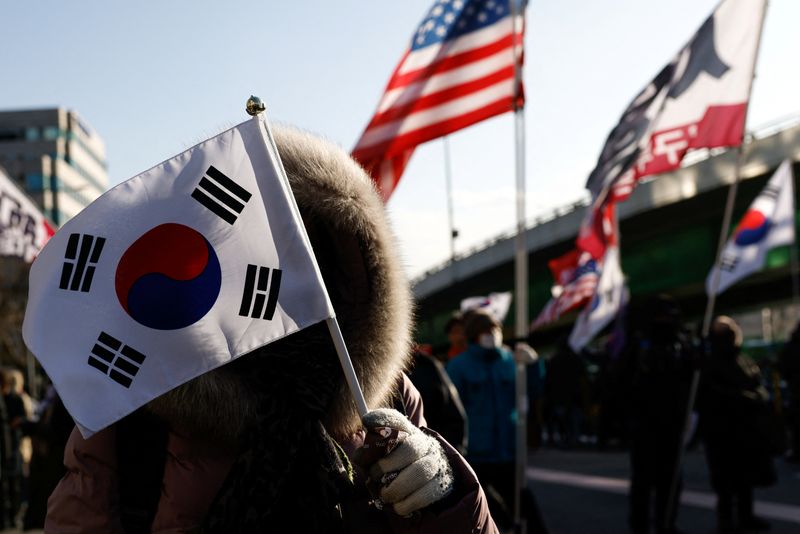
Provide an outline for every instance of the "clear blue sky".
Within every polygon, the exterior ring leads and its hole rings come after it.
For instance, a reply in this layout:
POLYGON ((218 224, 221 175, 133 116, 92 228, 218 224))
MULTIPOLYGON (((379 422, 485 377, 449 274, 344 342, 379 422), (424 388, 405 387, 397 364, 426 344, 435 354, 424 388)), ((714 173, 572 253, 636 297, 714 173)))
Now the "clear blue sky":
MULTIPOLYGON (((0 53, 0 108, 8 109, 59 105, 77 110, 106 141, 112 185, 126 179, 229 125, 244 120, 243 104, 251 92, 265 98, 271 118, 315 131, 350 149, 373 112, 385 84, 415 28, 430 6, 431 0, 359 0, 280 2, 184 0, 124 2, 75 1, 4 2, 2 47, 0 53)), ((528 215, 532 216, 581 198, 585 180, 607 135, 630 100, 675 53, 711 12, 717 0, 672 0, 668 2, 633 0, 530 0, 526 41, 528 215)), ((507 114, 451 136, 455 191, 455 219, 461 233, 456 249, 462 251, 514 225, 513 122, 507 114)), ((434 141, 418 149, 389 207, 408 271, 413 275, 447 258, 449 251, 441 141, 434 141)), ((800 73, 795 60, 800 47, 800 1, 770 0, 748 124, 753 127, 800 111, 800 73)))

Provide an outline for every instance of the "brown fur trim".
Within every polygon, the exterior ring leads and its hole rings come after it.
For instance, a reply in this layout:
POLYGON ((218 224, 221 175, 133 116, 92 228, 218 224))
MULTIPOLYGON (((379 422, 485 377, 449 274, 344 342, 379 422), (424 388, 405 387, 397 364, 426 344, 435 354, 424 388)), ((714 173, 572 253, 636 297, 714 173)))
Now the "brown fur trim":
MULTIPOLYGON (((341 148, 310 134, 289 127, 275 127, 275 140, 328 290, 369 407, 374 408, 390 405, 389 396, 409 358, 413 306, 409 288, 396 253, 395 238, 390 230, 384 206, 369 177, 341 148)), ((240 368, 247 368, 244 360, 240 366, 235 362, 204 375, 168 393, 150 404, 152 410, 187 432, 227 440, 237 436, 252 417, 254 408, 247 393, 249 387, 240 368)), ((342 381, 328 411, 327 428, 336 438, 343 438, 360 427, 360 421, 348 390, 342 381)), ((301 331, 287 338, 293 352, 305 346, 307 353, 298 357, 312 357, 329 351, 319 351, 319 343, 329 343, 301 331)), ((289 345, 275 343, 267 352, 289 345)), ((249 357, 269 357, 259 352, 249 357)))

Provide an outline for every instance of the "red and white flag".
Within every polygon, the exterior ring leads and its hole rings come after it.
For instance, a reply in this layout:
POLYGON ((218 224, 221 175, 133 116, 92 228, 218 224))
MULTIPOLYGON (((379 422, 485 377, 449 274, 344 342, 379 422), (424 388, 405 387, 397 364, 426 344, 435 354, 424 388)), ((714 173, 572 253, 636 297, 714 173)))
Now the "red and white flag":
POLYGON ((28 196, 12 180, 7 174, 0 168, 0 256, 18 256, 27 262, 31 262, 54 233, 54 229, 40 210, 28 196))
POLYGON ((513 0, 519 4, 516 19, 512 14, 509 0, 438 0, 414 33, 410 44, 393 74, 373 116, 353 150, 352 156, 361 163, 376 183, 385 202, 392 194, 415 147, 420 144, 467 127, 480 121, 522 106, 523 102, 522 87, 515 87, 515 62, 522 63, 523 14, 525 1, 513 0))
POLYGON ((765 9, 766 0, 723 0, 687 44, 634 99, 608 137, 597 164, 587 182, 594 204, 608 200, 621 201, 628 197, 642 177, 677 169, 688 149, 738 146, 742 142, 755 62, 765 9))

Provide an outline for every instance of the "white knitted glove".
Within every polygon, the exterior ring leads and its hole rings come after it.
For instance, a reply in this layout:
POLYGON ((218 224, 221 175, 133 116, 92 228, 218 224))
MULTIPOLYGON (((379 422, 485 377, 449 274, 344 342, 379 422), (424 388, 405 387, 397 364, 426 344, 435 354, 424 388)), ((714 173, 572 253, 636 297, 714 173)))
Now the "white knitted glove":
POLYGON ((364 416, 363 421, 367 434, 364 445, 355 460, 369 472, 368 486, 383 504, 389 504, 399 516, 407 516, 443 498, 453 490, 453 472, 442 447, 436 439, 425 434, 398 411, 391 409, 372 410, 364 416))

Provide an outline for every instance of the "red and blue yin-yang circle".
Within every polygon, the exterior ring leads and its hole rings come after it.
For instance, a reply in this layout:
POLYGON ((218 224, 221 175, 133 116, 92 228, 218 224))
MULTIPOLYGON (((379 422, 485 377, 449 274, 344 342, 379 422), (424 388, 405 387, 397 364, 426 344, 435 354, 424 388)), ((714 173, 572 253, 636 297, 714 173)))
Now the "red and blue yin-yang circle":
POLYGON ((139 323, 150 328, 161 330, 174 330, 189 326, 200 320, 214 305, 221 289, 221 269, 218 257, 210 243, 197 231, 181 224, 167 223, 151 229, 136 240, 123 254, 116 269, 115 284, 116 292, 121 305, 130 316, 139 323))
POLYGON ((754 244, 762 240, 768 233, 772 222, 762 212, 750 209, 746 212, 735 232, 734 242, 738 246, 746 246, 754 244))

